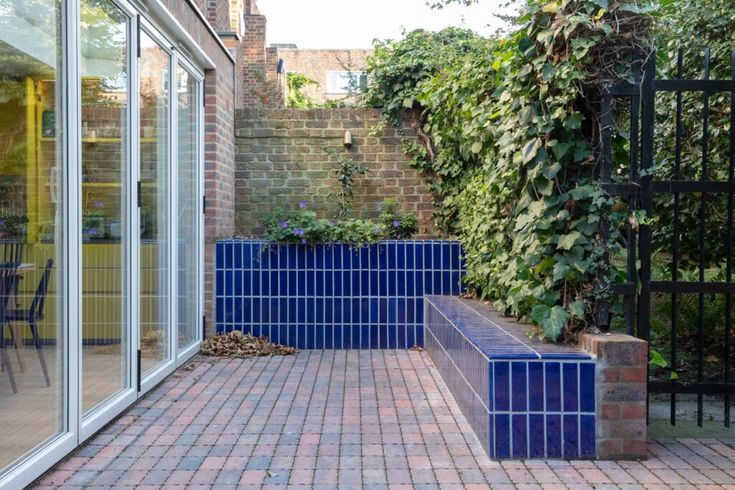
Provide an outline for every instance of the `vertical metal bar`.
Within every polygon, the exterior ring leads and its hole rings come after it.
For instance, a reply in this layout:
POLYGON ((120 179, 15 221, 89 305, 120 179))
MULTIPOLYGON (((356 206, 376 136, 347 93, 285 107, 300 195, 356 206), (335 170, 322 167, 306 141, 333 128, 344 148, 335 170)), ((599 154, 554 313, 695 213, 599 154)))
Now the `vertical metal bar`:
MULTIPOLYGON (((652 212, 652 177, 649 172, 653 165, 654 124, 655 110, 655 92, 653 86, 653 82, 656 72, 656 53, 654 49, 645 64, 644 75, 641 86, 642 108, 642 118, 641 165, 642 175, 640 181, 640 202, 641 208, 649 217, 652 212)), ((638 337, 648 341, 650 334, 650 314, 651 292, 650 288, 651 270, 651 241, 652 235, 650 225, 644 223, 639 226, 640 288, 638 306, 638 337)))
MULTIPOLYGON (((655 94, 653 83, 656 73, 656 52, 654 48, 645 64, 643 79, 641 85, 642 114, 641 169, 640 190, 640 206, 648 218, 652 212, 652 177, 649 170, 653 167, 654 123, 655 115, 655 94)), ((639 251, 640 265, 639 278, 640 282, 638 302, 638 337, 646 340, 650 339, 651 273, 651 246, 652 232, 649 224, 644 223, 639 226, 639 251)), ((647 395, 646 399, 647 419, 649 404, 647 395)))
MULTIPOLYGON (((730 383, 731 379, 731 372, 732 316, 732 294, 727 294, 725 298, 725 349, 724 358, 725 368, 724 383, 730 383)), ((731 284, 732 280, 733 258, 733 231, 734 197, 732 191, 728 193, 727 214, 727 247, 726 270, 726 282, 731 284)), ((735 180, 735 92, 731 92, 730 96, 731 100, 730 109, 730 141, 729 160, 728 181, 731 185, 735 180)), ((731 399, 729 395, 725 395, 724 399, 725 403, 724 411, 725 427, 730 427, 730 415, 731 399)), ((731 78, 735 81, 735 49, 733 49, 731 55, 731 78)))
MULTIPOLYGON (((639 184, 639 176, 638 165, 640 138, 640 126, 639 121, 641 100, 639 96, 633 96, 631 99, 631 108, 630 147, 629 178, 632 183, 639 184)), ((628 244, 627 257, 627 281, 632 282, 636 279, 637 267, 637 231, 633 229, 632 225, 628 223, 627 230, 627 240, 628 244)), ((633 293, 627 296, 625 300, 626 314, 626 328, 628 335, 635 335, 635 319, 636 295, 633 293)), ((628 207, 631 214, 637 209, 638 203, 638 195, 630 195, 628 198, 628 207)))
MULTIPOLYGON (((709 128, 709 92, 703 92, 703 118, 702 141, 702 167, 700 180, 705 183, 708 179, 709 128)), ((697 352, 697 382, 703 382, 704 355, 704 294, 699 293, 698 298, 697 352)), ((701 195, 699 215, 699 283, 705 283, 705 261, 706 207, 707 195, 704 191, 701 195)), ((703 394, 697 394, 697 423, 700 428, 703 424, 703 394)), ((710 63, 711 53, 710 48, 705 48, 704 79, 709 81, 710 71, 710 63)))
MULTIPOLYGON (((612 106, 612 96, 604 93, 601 104, 601 146, 602 154, 599 180, 604 184, 609 183, 611 179, 612 145, 612 127, 613 123, 612 106)), ((608 251, 610 233, 608 220, 604 215, 600 221, 600 237, 606 251, 604 258, 605 266, 597 271, 597 294, 602 295, 607 289, 607 284, 610 267, 610 259, 608 251)), ((598 328, 603 331, 609 331, 609 302, 605 299, 597 298, 595 306, 595 318, 598 328)))
MULTIPOLYGON (((679 250, 680 193, 674 192, 673 226, 672 261, 672 281, 676 282, 678 278, 679 250)), ((682 103, 683 95, 681 91, 676 92, 676 124, 675 147, 675 163, 674 180, 679 180, 681 177, 681 151, 682 129, 682 103)), ((674 372, 677 368, 677 324, 678 298, 676 293, 672 293, 671 304, 671 368, 674 372)), ((671 425, 676 425, 676 393, 670 394, 670 421, 671 425)), ((679 48, 677 56, 677 78, 681 79, 683 76, 683 49, 679 48)))

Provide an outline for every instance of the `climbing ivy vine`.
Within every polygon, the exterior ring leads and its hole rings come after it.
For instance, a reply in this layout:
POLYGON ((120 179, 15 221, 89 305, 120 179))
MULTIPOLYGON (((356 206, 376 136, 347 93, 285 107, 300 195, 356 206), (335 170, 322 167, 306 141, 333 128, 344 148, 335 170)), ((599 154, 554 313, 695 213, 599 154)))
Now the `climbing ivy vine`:
POLYGON ((380 44, 368 70, 373 81, 368 100, 385 111, 388 121, 400 119, 409 108, 418 113, 415 129, 421 144, 406 144, 416 166, 424 171, 436 198, 438 223, 461 239, 466 253, 467 283, 479 297, 492 299, 501 311, 533 320, 551 340, 572 339, 580 329, 596 323, 596 306, 607 299, 606 285, 616 273, 605 260, 620 249, 619 224, 628 219, 626 211, 615 212, 613 200, 601 190, 595 179, 598 160, 599 94, 603 83, 631 78, 630 67, 634 57, 650 51, 650 7, 635 0, 528 0, 515 31, 505 38, 481 39, 452 30, 434 34, 409 34, 404 41, 380 44), (601 239, 601 222, 611 222, 609 240, 601 239), (445 42, 460 33, 460 43, 445 42), (417 69, 400 70, 417 64, 417 69))

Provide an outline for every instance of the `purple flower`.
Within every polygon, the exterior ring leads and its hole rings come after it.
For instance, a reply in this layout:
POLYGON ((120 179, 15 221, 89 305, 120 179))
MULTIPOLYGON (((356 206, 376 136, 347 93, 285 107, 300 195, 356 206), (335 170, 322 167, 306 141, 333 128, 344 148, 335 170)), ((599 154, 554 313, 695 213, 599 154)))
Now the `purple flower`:
POLYGON ((93 236, 97 234, 97 230, 95 229, 91 229, 86 231, 87 235, 93 236))
POLYGON ((287 221, 280 221, 278 224, 279 227, 283 229, 290 227, 287 221))
POLYGON ((94 204, 94 206, 99 208, 104 206, 104 202, 100 201, 95 201, 94 204))
POLYGON ((380 227, 376 227, 375 230, 375 234, 380 234, 382 233, 382 229, 380 227))
POLYGON ((301 242, 302 244, 306 244, 309 242, 305 239, 302 239, 301 242))
POLYGON ((304 201, 302 201, 298 203, 299 208, 302 210, 307 208, 308 202, 304 201))
POLYGON ((4 226, 5 225, 5 221, 4 219, 0 219, 0 226, 4 226))
POLYGON ((398 228, 400 225, 401 224, 399 220, 394 220, 392 223, 392 224, 394 228, 398 228))
POLYGON ((298 228, 293 231, 293 234, 297 236, 303 236, 305 233, 306 232, 302 229, 298 228))

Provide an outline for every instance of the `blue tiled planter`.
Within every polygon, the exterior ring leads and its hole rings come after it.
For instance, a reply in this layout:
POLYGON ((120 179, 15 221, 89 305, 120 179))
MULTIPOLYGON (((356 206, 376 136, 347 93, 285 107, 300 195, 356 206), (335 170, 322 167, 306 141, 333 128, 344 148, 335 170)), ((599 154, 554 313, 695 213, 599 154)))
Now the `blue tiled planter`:
POLYGON ((228 240, 218 242, 216 252, 216 323, 218 332, 241 331, 270 337, 272 341, 304 349, 400 349, 423 344, 423 295, 428 294, 457 295, 461 293, 464 271, 459 243, 455 241, 433 240, 410 240, 388 241, 359 248, 341 244, 330 244, 311 246, 295 244, 276 245, 256 240, 228 240))
POLYGON ((491 309, 479 301, 463 300, 453 297, 430 297, 426 298, 426 349, 489 456, 496 459, 562 458, 567 459, 594 458, 596 454, 595 360, 588 354, 573 347, 530 341, 525 334, 526 327, 500 317, 491 309))

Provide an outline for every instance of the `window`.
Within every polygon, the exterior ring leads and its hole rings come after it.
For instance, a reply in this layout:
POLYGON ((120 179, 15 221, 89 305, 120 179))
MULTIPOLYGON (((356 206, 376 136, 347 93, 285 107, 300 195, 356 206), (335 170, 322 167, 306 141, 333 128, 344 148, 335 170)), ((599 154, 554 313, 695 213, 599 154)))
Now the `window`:
POLYGON ((347 94, 352 93, 367 87, 367 75, 360 71, 329 71, 327 74, 327 93, 332 94, 347 94))

